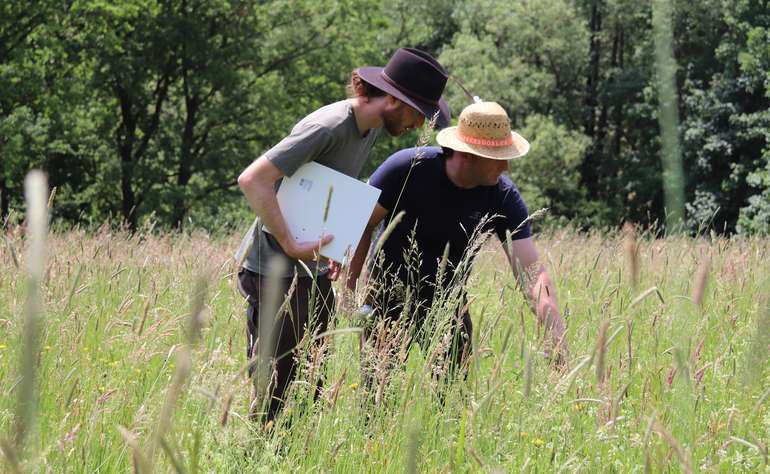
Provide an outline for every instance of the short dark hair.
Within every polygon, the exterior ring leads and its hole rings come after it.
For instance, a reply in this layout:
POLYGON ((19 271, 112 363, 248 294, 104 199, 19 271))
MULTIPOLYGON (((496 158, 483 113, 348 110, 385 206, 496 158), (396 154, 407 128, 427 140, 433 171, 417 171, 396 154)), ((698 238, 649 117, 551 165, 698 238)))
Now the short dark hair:
POLYGON ((351 78, 349 83, 346 87, 346 90, 348 97, 369 97, 367 98, 381 97, 387 95, 387 93, 363 80, 355 70, 351 74, 351 78))
POLYGON ((446 158, 450 158, 454 153, 454 150, 450 148, 445 146, 441 146, 441 155, 446 158))

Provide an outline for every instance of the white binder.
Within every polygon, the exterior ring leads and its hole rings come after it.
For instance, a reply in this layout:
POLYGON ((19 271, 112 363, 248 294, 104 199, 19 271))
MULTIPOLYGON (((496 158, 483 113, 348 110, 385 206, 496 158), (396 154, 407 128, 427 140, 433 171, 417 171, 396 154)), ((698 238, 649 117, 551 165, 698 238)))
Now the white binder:
POLYGON ((297 242, 319 240, 322 235, 334 235, 333 241, 319 249, 321 255, 344 264, 351 258, 361 238, 381 191, 374 187, 316 162, 310 162, 303 165, 290 177, 284 177, 277 193, 277 200, 290 232, 297 242))

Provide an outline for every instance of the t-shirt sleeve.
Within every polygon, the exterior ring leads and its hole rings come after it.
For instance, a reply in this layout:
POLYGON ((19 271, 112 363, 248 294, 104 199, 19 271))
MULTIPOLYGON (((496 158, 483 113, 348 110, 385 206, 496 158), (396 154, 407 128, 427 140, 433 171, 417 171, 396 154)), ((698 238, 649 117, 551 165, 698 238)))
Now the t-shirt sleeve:
POLYGON ((504 187, 501 191, 501 196, 502 200, 500 213, 504 218, 500 220, 496 226, 495 231, 502 242, 504 242, 508 232, 513 240, 517 240, 532 237, 532 232, 530 222, 526 220, 528 216, 528 209, 523 199, 514 185, 504 187))
POLYGON ((376 169, 369 179, 368 183, 382 191, 377 201, 382 207, 390 211, 394 211, 409 171, 414 153, 414 149, 406 149, 398 152, 392 155, 376 169))
POLYGON ((308 162, 313 161, 330 149, 333 143, 333 136, 328 129, 319 124, 313 123, 297 124, 290 134, 269 150, 264 155, 287 176, 291 176, 299 167, 308 162))

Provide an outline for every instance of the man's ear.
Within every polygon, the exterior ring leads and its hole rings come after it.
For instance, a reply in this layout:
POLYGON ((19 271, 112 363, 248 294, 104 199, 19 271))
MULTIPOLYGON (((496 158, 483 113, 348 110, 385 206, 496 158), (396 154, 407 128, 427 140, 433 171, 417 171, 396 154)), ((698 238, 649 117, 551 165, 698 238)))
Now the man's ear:
POLYGON ((394 110, 401 106, 402 102, 400 100, 389 94, 386 94, 385 97, 386 104, 386 108, 390 110, 394 110))

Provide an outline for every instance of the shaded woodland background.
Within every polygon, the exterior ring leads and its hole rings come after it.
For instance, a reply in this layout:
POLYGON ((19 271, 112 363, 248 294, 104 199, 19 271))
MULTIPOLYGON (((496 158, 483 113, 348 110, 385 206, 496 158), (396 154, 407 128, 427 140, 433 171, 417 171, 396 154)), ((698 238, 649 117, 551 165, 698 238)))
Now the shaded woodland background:
MULTIPOLYGON (((97 226, 107 222, 135 229, 151 225, 160 228, 242 228, 252 217, 234 182, 240 170, 285 135, 297 120, 321 105, 341 99, 351 70, 360 65, 383 65, 398 46, 415 46, 432 52, 474 95, 503 104, 517 129, 533 143, 531 154, 511 164, 510 172, 531 208, 550 207, 550 222, 583 228, 615 226, 627 220, 651 226, 664 221, 651 6, 649 1, 613 0, 532 0, 516 1, 404 0, 172 1, 128 0, 114 1, 5 1, 0 4, 0 217, 5 221, 23 217, 23 178, 30 168, 43 168, 57 190, 53 212, 55 226, 97 226)), ((690 230, 770 234, 770 4, 761 0, 675 0, 673 21, 682 153, 686 178, 687 224, 690 230)), ((416 133, 396 139, 381 138, 364 172, 367 176, 389 153, 418 142, 416 133)), ((450 81, 446 94, 455 115, 468 102, 460 87, 450 81)))

